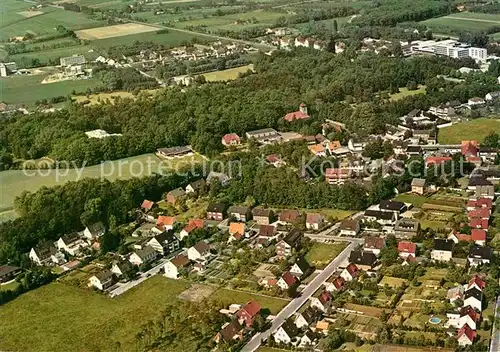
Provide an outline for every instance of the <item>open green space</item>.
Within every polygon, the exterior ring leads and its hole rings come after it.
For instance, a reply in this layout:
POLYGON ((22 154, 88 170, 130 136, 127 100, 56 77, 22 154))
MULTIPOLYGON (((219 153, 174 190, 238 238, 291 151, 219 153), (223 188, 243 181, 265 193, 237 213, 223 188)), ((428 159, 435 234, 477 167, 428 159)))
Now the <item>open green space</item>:
POLYGON ((198 155, 170 160, 161 160, 153 154, 145 154, 137 156, 107 162, 103 164, 85 167, 83 169, 45 170, 11 170, 0 172, 0 184, 2 184, 2 192, 0 192, 0 209, 7 210, 13 208, 14 198, 20 195, 24 190, 33 192, 44 186, 49 187, 62 184, 69 181, 73 181, 85 177, 97 178, 102 177, 112 181, 118 179, 125 179, 144 176, 157 172, 172 170, 191 164, 200 162, 202 157, 198 155))
POLYGON ((339 17, 334 19, 330 19, 314 21, 303 23, 296 24, 294 27, 298 29, 299 31, 307 33, 307 30, 312 27, 317 26, 324 26, 328 31, 332 31, 333 33, 334 27, 334 22, 337 21, 338 30, 339 29, 340 29, 347 23, 350 18, 350 16, 346 16, 348 17, 339 17))
POLYGON ((438 135, 438 140, 440 144, 459 144, 463 140, 477 140, 480 142, 492 132, 500 130, 500 118, 480 118, 469 121, 458 123, 452 126, 440 129, 438 135))
POLYGON ((0 291, 15 290, 19 285, 20 284, 16 281, 14 281, 4 284, 0 284, 0 291))
POLYGON ((238 78, 240 74, 245 73, 249 71, 253 71, 253 63, 248 65, 219 71, 210 72, 202 74, 208 82, 227 81, 234 80, 238 78))
POLYGON ((155 276, 120 296, 112 299, 101 294, 56 282, 27 293, 4 305, 0 310, 0 349, 15 351, 107 351, 116 350, 116 346, 119 342, 122 350, 135 350, 134 339, 141 326, 157 316, 158 312, 189 286, 186 282, 166 279, 160 276, 155 276))
POLYGON ((446 16, 426 20, 420 23, 425 25, 435 32, 446 34, 458 34, 462 31, 478 31, 491 29, 500 25, 500 15, 492 14, 463 12, 461 13, 456 13, 446 16))
POLYGON ((257 301, 264 309, 269 309, 272 314, 276 314, 284 307, 289 303, 289 300, 285 299, 267 296, 259 294, 255 294, 246 292, 222 288, 214 292, 209 298, 222 303, 226 306, 228 306, 231 304, 245 304, 250 301, 253 300, 257 301))
POLYGON ((75 55, 83 55, 89 61, 93 60, 99 56, 99 52, 93 51, 91 47, 87 45, 80 45, 76 44, 76 45, 52 49, 44 49, 37 51, 17 54, 13 55, 9 55, 9 60, 14 61, 18 63, 29 62, 34 59, 38 59, 42 65, 45 64, 56 61, 58 65, 59 58, 75 55))
POLYGON ((43 75, 31 75, 29 76, 13 76, 0 79, 0 100, 8 104, 21 104, 27 106, 34 106, 37 100, 48 99, 59 96, 67 96, 73 91, 80 92, 84 92, 89 88, 94 88, 102 84, 97 79, 70 80, 45 84, 40 83, 47 76, 43 75))
POLYGON ((347 244, 344 242, 335 243, 331 244, 318 242, 314 242, 305 257, 306 261, 310 264, 314 266, 319 269, 323 268, 334 258, 343 250, 346 248, 347 244))
POLYGON ((406 87, 400 88, 398 93, 390 94, 390 99, 391 101, 395 101, 400 100, 408 96, 411 96, 419 94, 426 94, 426 87, 424 86, 419 86, 419 88, 415 90, 409 90, 406 87))
POLYGON ((428 201, 428 198, 424 196, 421 196, 409 193, 403 193, 405 194, 400 194, 395 197, 395 200, 406 203, 410 203, 414 205, 413 206, 417 207, 421 207, 422 205, 428 201))

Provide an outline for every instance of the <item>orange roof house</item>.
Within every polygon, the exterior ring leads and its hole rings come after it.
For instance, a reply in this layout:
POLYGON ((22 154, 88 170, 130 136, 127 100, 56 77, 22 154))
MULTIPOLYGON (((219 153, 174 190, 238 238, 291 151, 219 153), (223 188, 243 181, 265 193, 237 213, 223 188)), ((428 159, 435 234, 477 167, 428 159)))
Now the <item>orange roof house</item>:
POLYGON ((304 103, 300 103, 299 110, 294 112, 288 113, 282 118, 288 122, 292 122, 298 120, 302 120, 310 118, 310 117, 307 112, 307 107, 304 103))

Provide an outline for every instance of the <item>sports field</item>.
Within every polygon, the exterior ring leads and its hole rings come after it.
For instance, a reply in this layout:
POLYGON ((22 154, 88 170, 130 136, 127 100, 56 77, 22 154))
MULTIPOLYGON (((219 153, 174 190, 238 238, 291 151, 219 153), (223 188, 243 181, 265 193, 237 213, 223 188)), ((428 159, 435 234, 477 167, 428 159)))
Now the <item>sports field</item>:
POLYGON ((75 32, 78 38, 88 40, 104 39, 123 36, 143 33, 150 32, 158 31, 157 27, 134 23, 127 23, 123 24, 101 27, 81 30, 75 32))
POLYGON ((500 118, 481 118, 456 124, 450 127, 440 129, 438 133, 438 140, 440 144, 459 144, 463 140, 475 140, 482 142, 486 136, 495 131, 500 131, 500 118))
POLYGON ((462 31, 477 31, 486 30, 500 26, 500 15, 494 14, 475 13, 465 12, 456 13, 446 16, 431 19, 421 22, 423 24, 428 26, 432 31, 437 33, 452 34, 458 35, 462 31))
POLYGON ((122 350, 127 351, 135 350, 134 338, 142 325, 155 318, 166 302, 171 302, 189 286, 185 281, 170 280, 160 276, 155 276, 117 298, 112 299, 101 294, 56 282, 27 293, 1 307, 0 312, 0 350, 23 351, 115 351, 118 341, 122 350))

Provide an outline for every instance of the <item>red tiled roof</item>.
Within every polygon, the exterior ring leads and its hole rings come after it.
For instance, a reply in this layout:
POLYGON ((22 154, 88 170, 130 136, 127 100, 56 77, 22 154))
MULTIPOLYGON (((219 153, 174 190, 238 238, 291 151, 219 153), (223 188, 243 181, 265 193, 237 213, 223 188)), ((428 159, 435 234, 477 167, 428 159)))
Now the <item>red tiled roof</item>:
POLYGON ((475 228, 479 228, 487 230, 488 228, 488 220, 484 219, 477 218, 473 218, 470 222, 470 227, 475 228))
POLYGON ((476 200, 471 200, 467 203, 467 207, 473 207, 480 208, 485 207, 483 208, 491 209, 492 207, 492 200, 487 198, 480 198, 476 200))
POLYGON ((169 225, 173 225, 175 221, 175 217, 169 216, 159 216, 157 220, 156 224, 159 225, 163 224, 164 226, 169 225))
POLYGON ((486 231, 482 229, 472 229, 471 232, 471 237, 473 241, 486 241, 486 231))
POLYGON ((345 283, 345 279, 339 276, 333 280, 333 284, 336 288, 338 290, 342 289, 345 283))
POLYGON ((398 245, 398 250, 399 252, 410 253, 414 254, 416 251, 416 244, 411 242, 399 242, 398 245))
POLYGON ((252 300, 246 304, 241 308, 242 310, 246 311, 249 316, 254 317, 259 313, 262 308, 260 304, 256 301, 252 300))
POLYGON ((482 291, 486 285, 486 284, 479 276, 475 275, 474 275, 469 282, 468 287, 469 288, 473 286, 475 283, 482 291))
POLYGON ((233 141, 237 141, 238 142, 240 141, 240 137, 235 133, 230 133, 225 135, 224 134, 223 139, 224 143, 229 144, 233 141))
POLYGON ((453 233, 453 235, 459 240, 457 241, 469 242, 473 241, 472 238, 472 236, 470 235, 458 233, 453 233))
POLYGON ((271 225, 260 225, 259 228, 259 236, 268 237, 273 237, 275 234, 275 227, 271 225))
POLYGON ((271 154, 267 156, 266 159, 268 162, 273 163, 279 162, 282 159, 276 154, 271 154))
POLYGON ((450 157, 428 157, 426 160, 426 166, 428 166, 432 164, 436 164, 438 165, 443 163, 447 161, 451 161, 453 159, 450 157))
POLYGON ((347 169, 331 168, 327 168, 325 171, 325 177, 328 178, 349 178, 349 170, 347 169))
POLYGON ((461 151, 462 155, 467 156, 477 156, 478 152, 478 141, 474 140, 465 140, 461 142, 461 151))
POLYGON ((299 216, 300 218, 300 212, 296 210, 284 210, 280 212, 279 216, 279 220, 285 222, 291 222, 295 221, 299 216))
POLYGON ((200 228, 200 229, 204 227, 204 220, 202 219, 191 219, 184 229, 186 232, 190 233, 192 230, 200 228))
POLYGON ((468 324, 465 324, 458 332, 458 337, 459 339, 463 336, 465 335, 468 339, 468 340, 472 342, 475 339, 476 335, 476 331, 472 330, 472 328, 470 328, 468 324))
POLYGON ((377 249, 382 249, 384 246, 384 239, 380 237, 366 237, 365 240, 364 248, 377 249))
POLYGON ((240 235, 239 239, 243 235, 245 234, 245 223, 231 222, 229 228, 229 232, 234 238, 236 234, 238 234, 240 235))
POLYGON ((330 301, 332 299, 332 295, 327 291, 323 291, 318 298, 319 300, 323 305, 330 301))
POLYGON ((288 271, 284 273, 283 273, 282 277, 285 282, 288 286, 290 286, 294 285, 297 281, 297 279, 288 271))
POLYGON ((468 212, 468 215, 469 219, 474 218, 489 219, 490 215, 490 212, 488 208, 479 208, 468 212))
POLYGON ((478 322, 481 316, 476 310, 469 305, 465 307, 463 307, 460 311, 460 316, 463 316, 468 315, 473 321, 478 322))
POLYGON ((317 224, 321 223, 323 218, 321 214, 317 213, 307 213, 306 219, 306 223, 313 224, 317 224))
POLYGON ((295 120, 301 120, 308 119, 310 116, 308 114, 301 111, 296 111, 294 112, 288 113, 282 118, 285 120, 291 122, 295 120))
POLYGON ((346 268, 347 272, 354 278, 358 275, 359 271, 358 267, 353 263, 350 263, 346 268))
POLYGON ((152 206, 153 208, 154 203, 153 201, 145 200, 144 200, 141 205, 141 208, 147 210, 151 210, 152 206))

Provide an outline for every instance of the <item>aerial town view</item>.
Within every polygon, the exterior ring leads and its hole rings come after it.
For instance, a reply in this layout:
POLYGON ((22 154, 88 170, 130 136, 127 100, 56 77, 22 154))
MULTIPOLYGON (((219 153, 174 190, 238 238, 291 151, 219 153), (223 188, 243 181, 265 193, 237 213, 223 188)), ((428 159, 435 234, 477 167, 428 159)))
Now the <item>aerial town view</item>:
POLYGON ((500 352, 500 0, 0 0, 0 352, 123 352, 152 351, 183 352, 278 352, 289 351, 402 352, 500 352))

